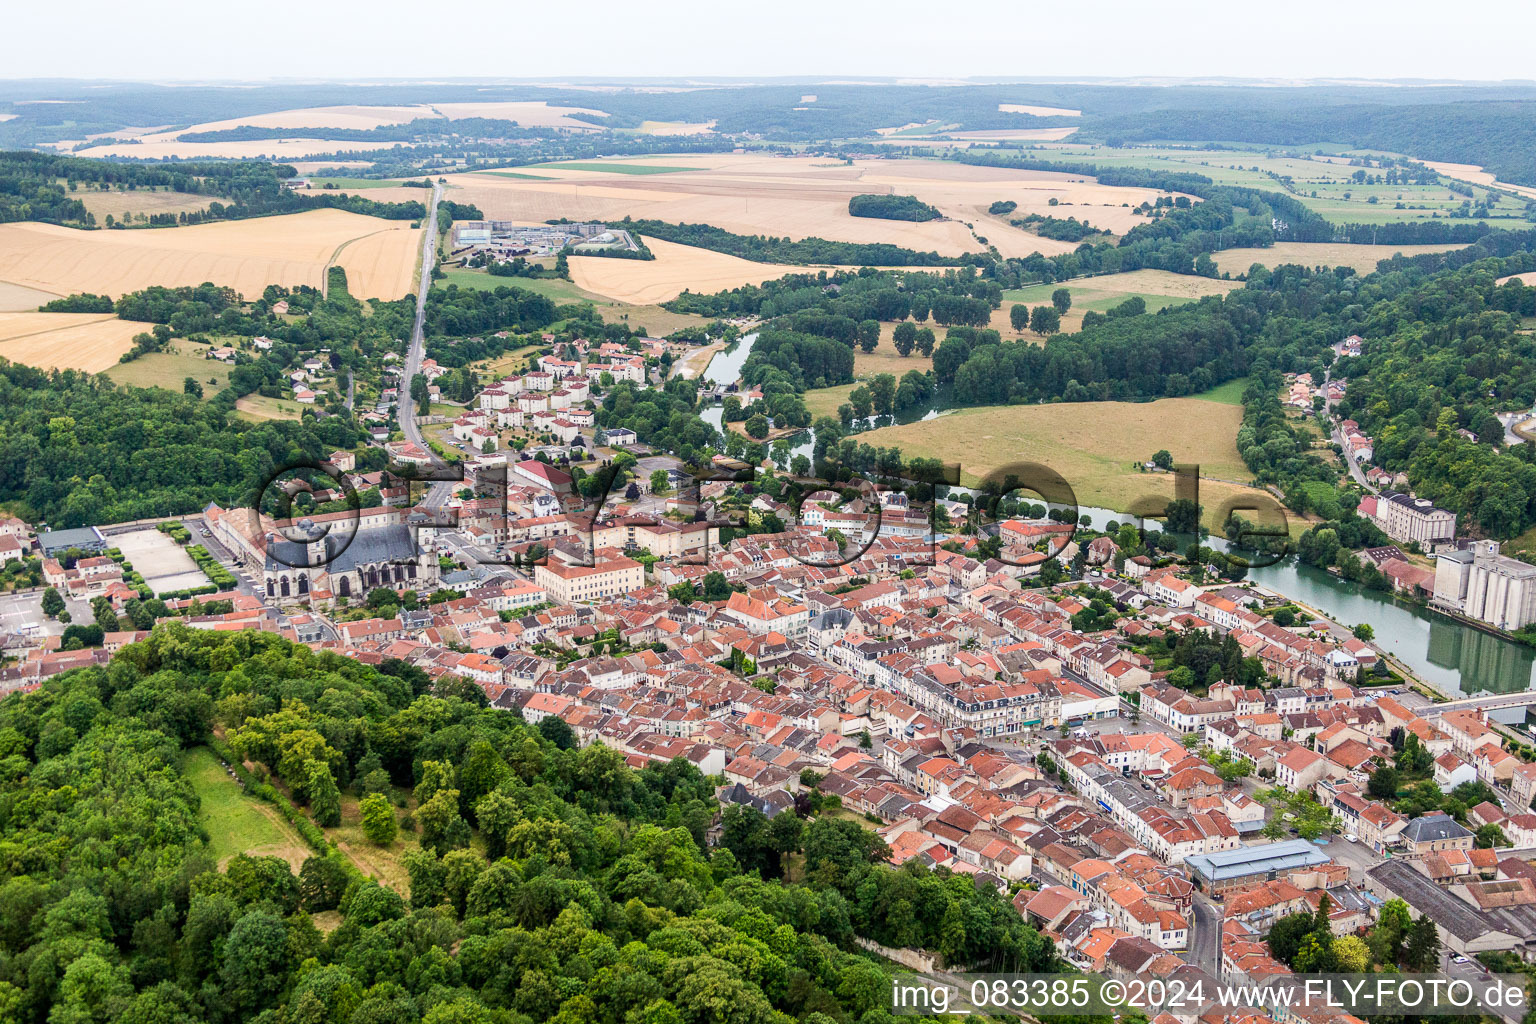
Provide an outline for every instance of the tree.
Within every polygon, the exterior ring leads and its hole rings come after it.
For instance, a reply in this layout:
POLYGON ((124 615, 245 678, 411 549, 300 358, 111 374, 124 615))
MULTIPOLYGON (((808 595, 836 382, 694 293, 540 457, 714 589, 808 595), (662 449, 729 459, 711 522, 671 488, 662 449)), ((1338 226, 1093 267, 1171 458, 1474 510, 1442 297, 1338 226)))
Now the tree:
POLYGON ((1499 825, 1495 823, 1487 823, 1477 828, 1474 833, 1475 841, 1475 848, 1480 849, 1506 848, 1512 845, 1510 841, 1499 825))
POLYGON ((1434 970, 1438 963, 1441 944, 1435 923, 1426 916, 1420 916, 1409 929, 1404 956, 1404 965, 1409 971, 1426 972, 1434 970))
POLYGON ((110 600, 105 597, 97 597, 92 600, 93 617, 97 625, 105 632, 117 632, 120 628, 119 618, 113 609, 110 600))
POLYGON ((670 483, 670 476, 666 469, 657 469, 652 472, 650 479, 650 487, 653 494, 661 495, 667 493, 670 483))
POLYGON ((373 793, 364 797, 360 803, 360 808, 363 831, 369 840, 379 846, 387 846, 395 840, 398 830, 398 826, 393 810, 388 801, 382 794, 373 793))
POLYGON ((1015 332, 1022 333, 1029 325, 1031 315, 1027 306, 1021 303, 1016 303, 1010 308, 1009 317, 1011 326, 1015 332))
POLYGON ((767 437, 770 431, 769 423, 766 417, 760 413, 752 416, 744 423, 744 430, 749 436, 757 440, 761 440, 767 437))
POLYGON ((917 349, 925 358, 932 355, 936 342, 936 337, 932 329, 924 327, 917 331, 915 341, 917 349))
POLYGON ((915 346, 917 334, 917 327, 907 320, 897 324, 893 330, 893 345, 900 356, 905 357, 909 356, 915 346))
POLYGON ((1277 960, 1292 967, 1305 940, 1314 931, 1315 921, 1312 913, 1296 913, 1284 917, 1272 926, 1266 938, 1271 955, 1277 960))
POLYGON ((65 608, 65 603, 56 589, 50 586, 44 592, 41 599, 41 611, 50 618, 56 618, 65 608))
POLYGON ((1170 452, 1165 448, 1154 453, 1151 460, 1156 467, 1165 470, 1171 469, 1173 465, 1173 458, 1170 452))
POLYGON ((196 398, 201 399, 204 393, 202 386, 197 379, 191 376, 184 377, 183 388, 184 394, 196 398))
POLYGON ((1333 941, 1332 950, 1337 971, 1347 973, 1362 973, 1370 970, 1371 952, 1366 942, 1357 935, 1350 934, 1339 937, 1333 941))
POLYGON ((569 724, 557 716, 553 715, 547 715, 537 724, 540 735, 560 749, 565 750, 575 749, 577 745, 575 735, 569 724))
POLYGON ((333 827, 340 824, 341 817, 340 794, 329 765, 323 761, 313 760, 306 763, 307 789, 311 812, 316 824, 325 827, 333 827))
POLYGON ((877 320, 867 319, 858 323, 855 334, 859 348, 866 353, 873 352, 879 343, 880 326, 877 320))
POLYGON ((1072 301, 1070 290, 1066 288, 1059 288, 1052 291, 1051 300, 1053 306, 1059 314, 1066 314, 1071 307, 1072 301))
POLYGON ((1352 633, 1354 637, 1360 640, 1368 642, 1374 639, 1374 629, 1369 623, 1359 623, 1353 628, 1352 633))
POLYGON ((1398 771, 1392 766, 1384 765, 1371 774, 1368 784, 1368 793, 1374 800, 1395 800, 1400 783, 1400 777, 1398 771))
POLYGON ((1029 325, 1032 331, 1041 336, 1054 333, 1060 329, 1061 315, 1054 307, 1046 306, 1038 306, 1031 309, 1029 325))

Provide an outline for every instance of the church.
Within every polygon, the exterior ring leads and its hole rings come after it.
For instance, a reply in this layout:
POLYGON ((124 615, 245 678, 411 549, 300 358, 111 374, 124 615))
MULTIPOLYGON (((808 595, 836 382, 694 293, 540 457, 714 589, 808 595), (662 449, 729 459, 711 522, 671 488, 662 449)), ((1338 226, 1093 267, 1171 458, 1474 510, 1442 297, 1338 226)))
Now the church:
POLYGON ((436 558, 421 548, 409 527, 398 521, 365 526, 359 525, 355 532, 333 526, 329 531, 305 518, 287 529, 286 535, 267 534, 263 578, 266 596, 274 601, 306 597, 316 591, 327 591, 336 598, 364 597, 375 588, 435 591, 439 572, 436 558))
POLYGON ((264 522, 249 509, 223 510, 212 504, 204 512, 215 536, 229 549, 236 562, 247 569, 265 597, 272 602, 335 598, 360 599, 377 587, 417 590, 424 593, 437 590, 439 575, 437 558, 420 544, 415 532, 404 520, 401 510, 388 507, 327 514, 275 524, 264 522))

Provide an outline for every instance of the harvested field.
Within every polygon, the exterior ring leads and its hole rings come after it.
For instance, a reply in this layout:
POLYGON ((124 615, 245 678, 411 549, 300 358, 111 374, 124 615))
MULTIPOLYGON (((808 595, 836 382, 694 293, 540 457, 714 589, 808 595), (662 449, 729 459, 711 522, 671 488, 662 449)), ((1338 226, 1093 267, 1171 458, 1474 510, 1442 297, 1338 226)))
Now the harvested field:
POLYGON ((643 121, 638 131, 642 134, 665 137, 710 134, 713 130, 715 121, 699 123, 652 121, 643 121))
POLYGON ((1042 463, 1061 473, 1073 489, 1080 504, 1124 510, 1143 495, 1172 500, 1174 479, 1171 475, 1139 473, 1135 464, 1160 449, 1168 449, 1179 463, 1198 463, 1201 467, 1201 500, 1208 526, 1214 524, 1224 503, 1259 493, 1241 483, 1251 476, 1235 449, 1235 435, 1242 418, 1242 407, 1198 398, 1177 398, 1145 403, 1094 402, 961 409, 927 420, 860 433, 859 442, 960 463, 962 484, 973 484, 997 468, 1025 460, 1042 463))
POLYGON ((570 257, 569 264, 572 282, 580 288, 623 302, 643 305, 668 301, 688 289, 705 294, 780 278, 788 274, 805 272, 807 268, 759 263, 704 249, 648 238, 644 240, 657 259, 648 261, 600 257, 570 257))
POLYGON ((121 355, 131 349, 133 336, 149 329, 147 324, 123 321, 110 314, 33 313, 0 313, 0 358, 45 369, 76 369, 95 373, 116 365, 121 355))
POLYGON ((149 143, 110 144, 91 147, 72 154, 87 157, 121 157, 146 160, 265 159, 287 161, 345 150, 362 151, 388 149, 400 143, 394 142, 331 141, 317 138, 238 141, 203 143, 182 142, 177 140, 149 143))
POLYGON ((1213 258, 1219 270, 1234 275, 1245 274, 1255 262, 1270 268, 1285 264, 1299 264, 1305 266, 1348 266, 1363 274, 1374 272, 1378 261, 1391 258, 1400 253, 1407 256, 1448 251, 1467 247, 1459 244, 1439 244, 1400 246, 1315 242, 1281 242, 1266 248, 1236 248, 1213 253, 1213 258))
POLYGON ((1061 172, 1031 172, 927 160, 865 160, 850 165, 805 157, 779 157, 761 154, 660 154, 612 161, 584 161, 564 168, 545 165, 534 169, 545 181, 493 173, 449 175, 449 199, 477 204, 489 218, 535 224, 559 218, 615 221, 627 215, 679 223, 706 223, 736 233, 801 238, 815 236, 839 241, 893 244, 952 257, 985 248, 965 224, 969 222, 1006 256, 1068 252, 1077 246, 1032 235, 984 212, 992 202, 1008 198, 1020 204, 1015 217, 1035 212, 1075 218, 1118 234, 1145 220, 1132 214, 1131 208, 1158 195, 1152 190, 1104 186, 1061 172), (846 204, 856 194, 910 194, 939 208, 945 219, 919 223, 850 217, 846 204), (689 168, 670 172, 635 174, 641 167, 689 168))
POLYGON ((1075 109, 1033 105, 1004 103, 998 105, 999 112, 1016 113, 1022 113, 1042 117, 1060 116, 1073 117, 1079 117, 1083 114, 1080 109, 1075 109))
POLYGON ((1536 274, 1515 274, 1503 277, 1496 280, 1496 285, 1502 285, 1511 281, 1515 281, 1527 286, 1536 286, 1536 274))
POLYGON ((106 215, 111 215, 116 221, 123 221, 126 214, 148 216, 152 214, 191 212, 205 210, 214 197, 190 193, 137 189, 132 191, 80 191, 74 194, 96 218, 98 223, 104 223, 106 215))
POLYGON ((195 285, 208 281, 231 287, 248 297, 257 296, 267 284, 323 286, 327 266, 336 261, 348 269, 351 292, 360 297, 398 298, 412 290, 418 235, 405 221, 388 221, 337 210, 319 210, 290 215, 153 230, 85 231, 32 222, 0 225, 0 280, 59 294, 89 292, 114 296, 153 285, 195 285))
MULTIPOLYGON (((294 109, 234 118, 163 131, 149 131, 138 135, 136 143, 93 147, 79 152, 85 156, 125 156, 144 159, 187 158, 247 158, 266 155, 287 158, 347 150, 384 149, 398 144, 394 141, 328 140, 325 129, 365 130, 420 119, 447 118, 451 119, 480 118, 512 120, 527 127, 557 127, 572 130, 599 131, 598 125, 571 117, 580 113, 605 118, 604 112, 582 107, 552 107, 542 101, 475 102, 386 106, 351 105, 294 109), (241 142, 185 142, 181 137, 197 133, 221 131, 244 126, 303 130, 312 135, 306 138, 241 142)), ((73 143, 59 143, 64 149, 73 143)))
POLYGON ((0 281, 0 312, 27 311, 34 311, 40 306, 60 296, 53 293, 0 281))

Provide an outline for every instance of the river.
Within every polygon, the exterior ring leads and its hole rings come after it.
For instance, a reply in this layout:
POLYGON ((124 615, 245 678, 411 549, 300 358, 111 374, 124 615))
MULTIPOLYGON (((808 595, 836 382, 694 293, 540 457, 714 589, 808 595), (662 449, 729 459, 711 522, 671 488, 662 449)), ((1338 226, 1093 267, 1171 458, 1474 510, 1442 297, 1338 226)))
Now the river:
MULTIPOLYGON (((1352 626, 1363 622, 1372 625, 1375 635, 1370 644, 1403 663, 1423 680, 1445 695, 1518 692, 1536 686, 1536 650, 1475 628, 1450 617, 1367 588, 1288 557, 1273 565, 1249 569, 1248 579, 1317 610, 1342 623, 1352 626)), ((1102 529, 1110 521, 1128 522, 1134 517, 1099 508, 1081 508, 1078 513, 1089 515, 1092 524, 1102 529)), ((1217 536, 1202 542, 1216 549, 1225 549, 1226 543, 1217 536)), ((1516 718, 1523 717, 1523 709, 1516 709, 1516 718)))
MULTIPOLYGON (((1369 623, 1376 634, 1372 644, 1403 663, 1419 677, 1446 695, 1518 692, 1536 686, 1536 650, 1482 631, 1441 614, 1363 587, 1288 557, 1275 565, 1251 569, 1247 578, 1318 610, 1345 624, 1369 623)), ((707 382, 729 384, 737 381, 756 334, 747 334, 734 348, 715 354, 702 376, 707 382)), ((1078 514, 1089 516, 1092 524, 1100 528, 1112 520, 1127 522, 1131 517, 1108 509, 1081 507, 1078 514)), ((722 407, 712 405, 701 412, 702 419, 721 430, 722 407)), ((793 451, 811 456, 813 433, 807 429, 793 451)), ((1216 549, 1226 547, 1219 537, 1205 542, 1216 549)), ((929 410, 924 418, 938 414, 929 410)))

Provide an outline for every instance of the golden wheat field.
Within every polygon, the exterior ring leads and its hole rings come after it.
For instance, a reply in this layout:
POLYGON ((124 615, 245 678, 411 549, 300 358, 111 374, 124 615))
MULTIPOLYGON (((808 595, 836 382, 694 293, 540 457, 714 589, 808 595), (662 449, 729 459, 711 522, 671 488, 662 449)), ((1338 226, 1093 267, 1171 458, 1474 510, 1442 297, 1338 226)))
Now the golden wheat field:
POLYGON ((388 221, 338 210, 316 210, 299 214, 162 229, 86 231, 32 222, 0 225, 0 281, 57 294, 88 292, 113 296, 155 285, 178 286, 209 282, 232 287, 248 298, 258 295, 269 284, 323 286, 326 267, 335 261, 347 269, 350 290, 359 297, 399 298, 411 291, 420 234, 403 221, 388 221))
MULTIPOLYGON (((607 116, 603 111, 582 107, 553 107, 542 101, 488 101, 390 106, 336 106, 294 109, 227 119, 171 129, 112 133, 116 138, 135 138, 134 143, 109 143, 80 150, 81 156, 125 156, 145 159, 248 158, 263 156, 290 158, 342 150, 364 150, 388 148, 398 143, 327 139, 326 129, 364 130, 421 119, 444 118, 450 119, 479 118, 513 120, 526 127, 556 127, 576 131, 599 131, 595 124, 575 119, 572 115, 607 116), (304 130, 313 136, 300 139, 211 142, 183 141, 183 136, 205 132, 221 131, 244 126, 304 130)), ((83 139, 56 143, 57 148, 68 149, 83 139)))
POLYGON ((758 284, 790 274, 806 272, 810 268, 760 263, 700 248, 648 238, 644 241, 656 258, 649 261, 599 257, 572 257, 569 261, 572 282, 580 288, 623 302, 638 304, 666 302, 689 289, 699 293, 711 293, 750 284, 758 284))
POLYGON ((99 372, 117 364, 120 356, 131 348, 133 336, 146 330, 149 325, 121 320, 109 314, 33 313, 0 313, 0 358, 45 369, 68 368, 99 372))
POLYGON ((1459 244, 1436 244, 1400 246, 1351 244, 1324 242, 1280 242, 1265 248, 1235 248, 1214 253, 1213 258, 1219 270, 1233 275, 1246 274, 1252 265, 1256 263, 1272 268, 1284 264, 1297 264, 1305 266, 1348 266, 1363 274, 1375 272, 1377 262, 1400 254, 1411 256, 1427 253, 1443 252, 1467 247, 1459 244))
POLYGON ((861 160, 850 164, 822 159, 751 154, 671 154, 614 160, 614 172, 589 169, 605 161, 587 161, 580 170, 546 166, 449 176, 449 198, 478 205, 488 218, 533 223, 560 218, 612 221, 628 216, 680 223, 707 223, 736 233, 897 245, 952 257, 984 249, 983 237, 1007 256, 1069 252, 1076 245, 1038 237, 986 212, 995 200, 1011 200, 1019 204, 1013 218, 1033 212, 1076 218, 1118 234, 1143 221, 1130 209, 1159 195, 1153 190, 1105 186, 1064 173, 988 168, 935 160, 861 160), (864 193, 914 195, 938 208, 946 219, 920 223, 851 217, 846 210, 851 197, 864 193), (636 167, 669 168, 659 173, 638 173, 636 167))

